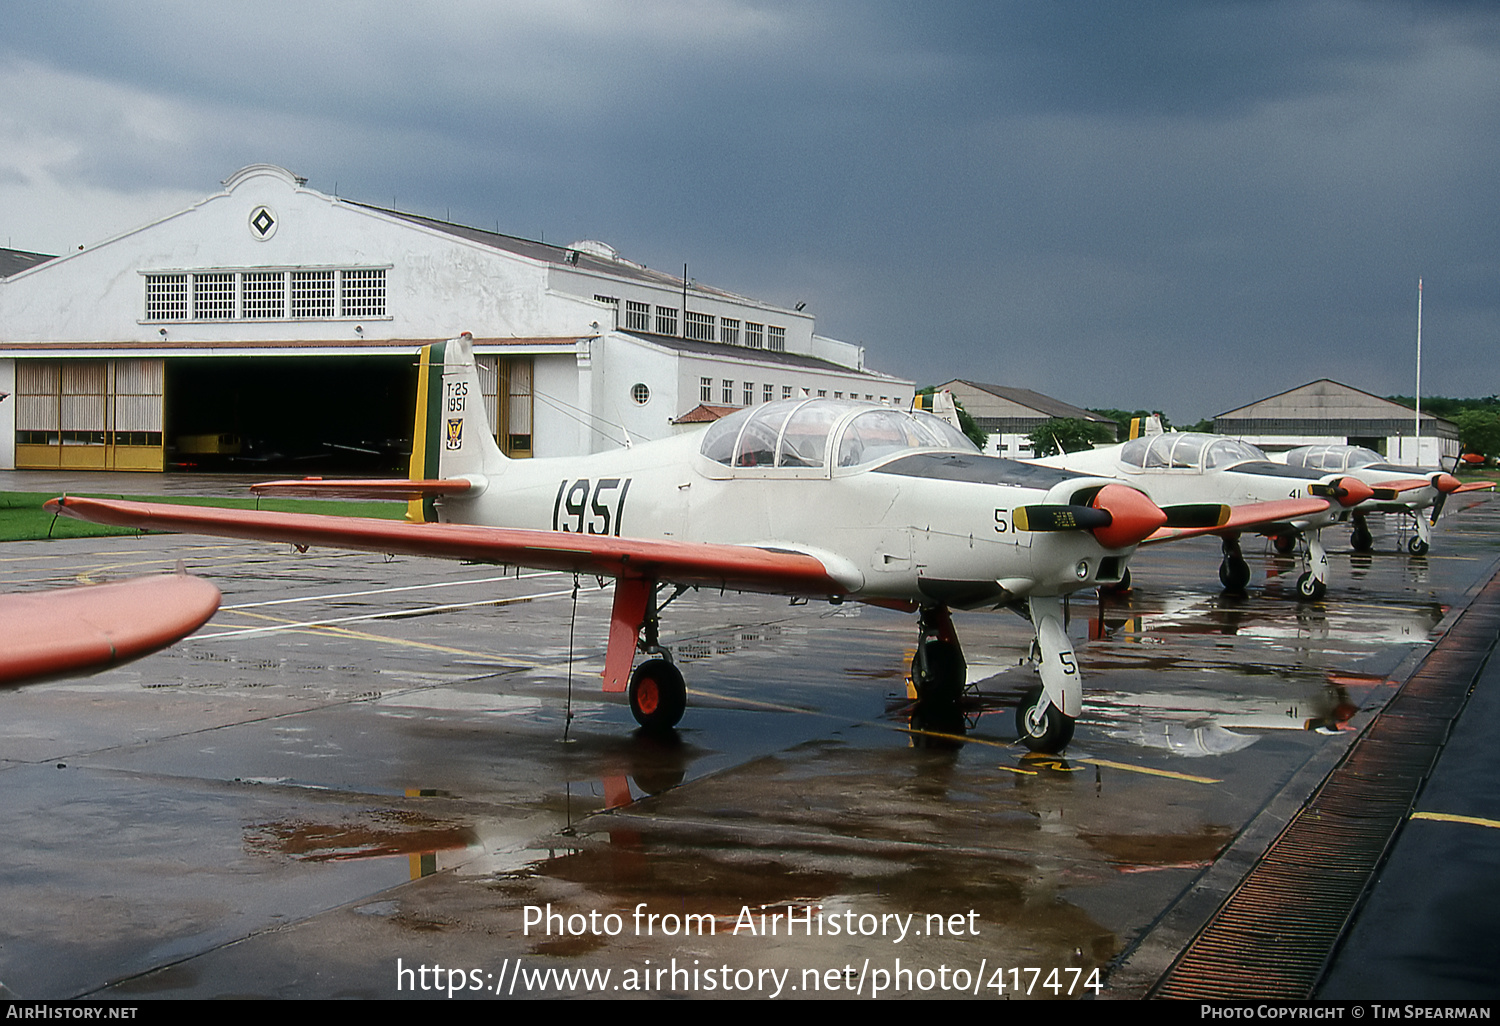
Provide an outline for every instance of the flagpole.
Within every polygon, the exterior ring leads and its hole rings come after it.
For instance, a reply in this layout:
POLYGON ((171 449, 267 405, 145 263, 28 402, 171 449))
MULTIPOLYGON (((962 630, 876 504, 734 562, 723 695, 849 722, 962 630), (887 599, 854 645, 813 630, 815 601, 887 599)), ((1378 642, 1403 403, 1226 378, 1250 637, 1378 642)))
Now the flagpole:
POLYGON ((1422 295, 1422 280, 1419 276, 1418 289, 1417 328, 1416 343, 1416 388, 1415 417, 1416 465, 1421 464, 1421 343, 1422 295))

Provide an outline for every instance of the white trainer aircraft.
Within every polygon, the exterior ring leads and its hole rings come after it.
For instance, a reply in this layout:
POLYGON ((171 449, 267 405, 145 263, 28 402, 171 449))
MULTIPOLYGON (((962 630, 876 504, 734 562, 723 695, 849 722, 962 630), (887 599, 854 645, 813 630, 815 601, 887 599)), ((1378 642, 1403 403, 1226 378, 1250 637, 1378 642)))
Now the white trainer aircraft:
MULTIPOLYGON (((1372 488, 1353 474, 1306 469, 1273 462, 1258 448, 1242 441, 1212 434, 1168 432, 1145 435, 1117 445, 1041 458, 1030 462, 1080 473, 1113 477, 1140 489, 1159 504, 1214 502, 1230 504, 1261 504, 1283 501, 1287 504, 1278 519, 1268 519, 1261 515, 1272 507, 1260 505, 1253 523, 1231 521, 1214 532, 1222 538, 1221 584, 1229 591, 1242 591, 1251 575, 1240 548, 1239 537, 1247 528, 1277 538, 1279 550, 1289 552, 1299 537, 1303 542, 1303 572, 1296 585, 1300 599, 1319 600, 1326 592, 1328 561, 1319 530, 1343 517, 1347 509, 1373 497, 1372 488), (1312 511, 1300 503, 1312 497, 1327 501, 1312 504, 1312 511)), ((1167 530, 1151 540, 1162 540, 1177 535, 1167 530)))
POLYGON ((1388 463, 1379 453, 1365 447, 1342 444, 1321 444, 1292 449, 1283 455, 1287 466, 1327 473, 1348 472, 1373 487, 1373 497, 1353 507, 1351 545, 1358 552, 1370 551, 1374 543, 1366 518, 1369 513, 1396 513, 1410 516, 1417 531, 1407 542, 1407 550, 1414 555, 1425 555, 1430 549, 1432 533, 1449 495, 1464 492, 1494 489, 1493 482, 1460 483, 1456 477, 1439 469, 1406 466, 1388 463), (1430 516, 1423 516, 1423 511, 1431 509, 1430 516))
POLYGON ((1166 512, 1139 490, 1110 479, 983 456, 962 434, 933 416, 847 400, 792 399, 741 409, 699 432, 581 457, 511 460, 502 455, 487 423, 469 334, 422 350, 411 479, 399 481, 295 481, 256 486, 257 492, 405 498, 413 504, 406 522, 73 498, 53 499, 52 509, 81 519, 146 528, 508 564, 616 579, 603 676, 605 692, 626 692, 635 719, 648 730, 670 730, 684 713, 686 686, 658 632, 661 610, 690 587, 876 603, 918 613, 918 644, 911 672, 920 702, 954 703, 966 685, 966 664, 948 609, 1015 608, 1035 626, 1032 654, 1041 680, 1017 710, 1018 731, 1032 750, 1058 751, 1068 742, 1082 705, 1078 663, 1063 623, 1064 595, 1121 580, 1136 544, 1164 527, 1182 535, 1219 528, 1232 513, 1219 503, 1192 504, 1166 512), (631 671, 638 650, 648 657, 631 671))

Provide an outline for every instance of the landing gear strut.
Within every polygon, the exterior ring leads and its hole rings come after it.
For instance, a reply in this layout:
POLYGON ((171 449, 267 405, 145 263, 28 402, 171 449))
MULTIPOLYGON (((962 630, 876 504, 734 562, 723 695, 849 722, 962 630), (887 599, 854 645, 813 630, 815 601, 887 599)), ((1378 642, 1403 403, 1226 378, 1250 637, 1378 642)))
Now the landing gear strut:
POLYGON ((1353 530, 1351 536, 1351 547, 1358 552, 1369 552, 1373 546, 1373 537, 1364 514, 1356 512, 1353 515, 1353 530))
POLYGON ((1409 552, 1414 555, 1426 555, 1430 549, 1431 531, 1432 523, 1419 512, 1412 515, 1417 529, 1417 534, 1408 541, 1407 546, 1409 552))
POLYGON ((917 649, 912 661, 911 678, 919 700, 925 705, 957 705, 967 684, 967 666, 948 608, 940 605, 922 607, 919 613, 919 635, 917 649))
POLYGON ((680 720, 685 710, 686 690, 683 675, 673 666, 670 650, 659 642, 659 612, 686 590, 680 585, 666 601, 658 603, 657 594, 661 586, 651 579, 623 578, 617 579, 604 674, 604 691, 618 693, 626 690, 632 715, 645 731, 658 733, 670 731, 680 720), (624 679, 637 651, 656 658, 648 659, 630 673, 628 687, 624 679))
POLYGON ((1250 581, 1250 569, 1241 552, 1238 534, 1224 537, 1222 546, 1223 556, 1219 570, 1220 581, 1225 590, 1231 592, 1243 592, 1250 581))

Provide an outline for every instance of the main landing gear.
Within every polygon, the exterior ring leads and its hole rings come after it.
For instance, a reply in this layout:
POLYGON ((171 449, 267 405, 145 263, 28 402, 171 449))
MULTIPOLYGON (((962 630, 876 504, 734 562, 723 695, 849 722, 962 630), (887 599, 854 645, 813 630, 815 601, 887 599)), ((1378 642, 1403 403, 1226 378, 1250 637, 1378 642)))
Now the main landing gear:
POLYGON ((1241 552, 1238 534, 1224 536, 1222 545, 1223 557, 1219 569, 1219 577, 1222 585, 1226 591, 1240 593, 1244 591, 1248 584, 1251 576, 1250 569, 1241 552))
MULTIPOLYGON (((1031 656, 1042 682, 1027 691, 1016 711, 1016 728, 1021 742, 1034 752, 1056 753, 1062 750, 1073 737, 1076 718, 1081 710, 1081 685, 1074 651, 1063 626, 1062 601, 1059 597, 1031 598, 1024 609, 1016 609, 1033 623, 1036 633, 1031 656)), ((922 711, 940 713, 956 709, 967 685, 967 665, 947 606, 923 606, 920 611, 917 650, 912 662, 911 679, 922 711)))
POLYGON ((952 706, 957 704, 967 684, 967 665, 947 606, 923 606, 919 612, 919 634, 917 648, 911 664, 911 679, 919 701, 928 706, 952 706))
POLYGON ((1352 515, 1353 527, 1350 539, 1351 547, 1357 552, 1369 552, 1373 546, 1373 536, 1369 528, 1367 520, 1364 514, 1356 512, 1352 515))
POLYGON ((686 689, 683 676, 673 663, 670 651, 659 641, 659 613, 687 589, 679 585, 666 601, 657 603, 657 595, 661 586, 654 581, 621 577, 616 583, 604 677, 604 691, 612 692, 626 691, 632 714, 643 730, 652 733, 668 732, 677 725, 685 711, 686 689), (637 650, 654 657, 643 662, 630 673, 627 687, 625 677, 637 650))

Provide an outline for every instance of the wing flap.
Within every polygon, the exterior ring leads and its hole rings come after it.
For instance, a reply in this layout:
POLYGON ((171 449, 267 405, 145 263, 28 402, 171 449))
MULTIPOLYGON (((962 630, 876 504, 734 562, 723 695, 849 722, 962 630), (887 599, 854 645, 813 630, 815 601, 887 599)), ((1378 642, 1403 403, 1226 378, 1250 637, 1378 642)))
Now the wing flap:
POLYGON ((465 494, 475 488, 475 483, 467 479, 438 479, 416 480, 388 479, 340 479, 304 478, 293 480, 281 480, 252 484, 249 489, 256 495, 272 494, 314 498, 326 498, 408 500, 465 494))
POLYGON ((1335 502, 1319 498, 1277 500, 1230 507, 1228 519, 1221 525, 1180 528, 1164 527, 1148 537, 1143 544, 1152 544, 1209 534, 1220 535, 1282 524, 1327 512, 1335 502))
POLYGON ((818 557, 804 553, 739 545, 633 539, 610 536, 451 524, 415 523, 347 517, 64 497, 47 502, 47 509, 82 520, 118 526, 325 547, 513 565, 602 576, 651 579, 734 590, 817 596, 844 594, 850 590, 818 557))
POLYGON ((200 578, 179 574, 47 591, 0 595, 0 622, 7 640, 0 648, 0 686, 8 686, 94 671, 142 656, 174 642, 202 626, 218 608, 220 593, 214 585, 200 578))

